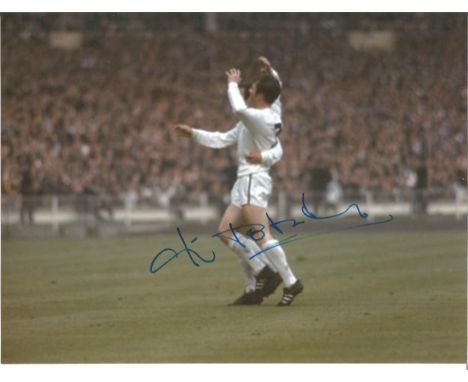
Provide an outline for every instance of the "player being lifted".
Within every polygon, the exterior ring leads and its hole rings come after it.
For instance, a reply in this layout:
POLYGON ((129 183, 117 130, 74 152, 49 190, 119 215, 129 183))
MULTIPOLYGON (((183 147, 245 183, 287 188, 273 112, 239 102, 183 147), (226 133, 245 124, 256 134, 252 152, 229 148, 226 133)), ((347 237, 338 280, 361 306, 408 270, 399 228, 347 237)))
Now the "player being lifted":
POLYGON ((234 302, 234 304, 260 304, 264 298, 273 292, 282 280, 284 285, 283 296, 277 306, 288 306, 303 289, 302 283, 296 279, 289 266, 284 251, 275 239, 271 236, 266 211, 272 188, 272 180, 268 173, 270 166, 281 158, 282 150, 277 137, 281 129, 281 107, 279 98, 281 90, 279 78, 266 59, 261 56, 260 60, 263 74, 250 88, 246 103, 240 92, 239 85, 241 79, 239 70, 231 69, 226 73, 228 81, 228 98, 234 112, 239 119, 239 123, 231 130, 225 133, 204 131, 180 124, 175 128, 179 134, 186 137, 192 137, 200 144, 214 148, 222 148, 234 143, 238 142, 238 166, 237 179, 231 191, 231 203, 227 208, 219 226, 219 232, 227 231, 220 238, 224 244, 239 255, 246 282, 245 293, 234 302), (245 246, 241 246, 234 238, 230 230, 230 223, 234 228, 249 224, 260 224, 265 227, 263 237, 252 241, 236 231, 236 235, 245 246), (251 259, 251 256, 261 251, 265 251, 251 259))

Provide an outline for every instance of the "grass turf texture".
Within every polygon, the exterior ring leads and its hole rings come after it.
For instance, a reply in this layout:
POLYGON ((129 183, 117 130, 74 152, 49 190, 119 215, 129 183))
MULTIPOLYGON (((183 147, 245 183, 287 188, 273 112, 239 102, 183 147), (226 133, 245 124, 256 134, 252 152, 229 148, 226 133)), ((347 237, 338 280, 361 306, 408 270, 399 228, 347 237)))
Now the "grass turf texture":
POLYGON ((242 285, 237 258, 209 236, 200 236, 195 248, 207 257, 213 248, 217 253, 216 261, 196 269, 184 254, 155 274, 150 274, 148 268, 154 254, 165 247, 181 246, 176 235, 76 240, 66 239, 7 240, 2 242, 2 362, 11 363, 256 362, 316 362, 325 363, 372 362, 464 363, 466 359, 466 236, 463 232, 361 233, 338 233, 287 244, 285 248, 293 268, 306 287, 289 309, 275 307, 281 296, 281 287, 260 306, 230 307, 226 305, 241 294, 242 285))

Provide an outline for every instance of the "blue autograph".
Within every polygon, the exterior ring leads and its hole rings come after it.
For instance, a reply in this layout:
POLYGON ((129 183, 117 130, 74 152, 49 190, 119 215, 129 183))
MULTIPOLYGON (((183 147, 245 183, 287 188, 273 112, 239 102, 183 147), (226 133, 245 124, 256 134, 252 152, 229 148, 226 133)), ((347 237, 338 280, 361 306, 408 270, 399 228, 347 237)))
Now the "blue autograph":
MULTIPOLYGON (((177 227, 177 232, 184 248, 178 251, 169 247, 165 248, 156 254, 151 262, 149 269, 150 273, 155 273, 182 254, 186 254, 194 266, 200 267, 200 263, 195 260, 194 257, 204 263, 211 263, 215 261, 216 255, 212 249, 212 258, 205 258, 193 249, 189 247, 179 227, 177 227), (157 266, 156 264, 159 258, 168 253, 172 254, 157 266)), ((244 245, 235 232, 241 230, 246 231, 246 236, 255 241, 262 240, 265 234, 265 226, 262 224, 250 224, 234 227, 229 223, 229 229, 225 231, 215 233, 210 237, 221 237, 228 232, 233 236, 225 236, 245 249, 245 243, 244 245)), ((298 234, 291 235, 281 240, 269 247, 265 248, 254 254, 249 258, 251 259, 277 246, 283 245, 295 241, 308 239, 314 236, 335 232, 355 229, 375 225, 389 223, 394 219, 392 215, 388 215, 386 219, 379 221, 361 224, 342 228, 331 231, 307 235, 307 237, 298 237, 298 234)), ((367 220, 368 214, 362 211, 358 204, 354 203, 350 204, 346 209, 334 215, 324 216, 317 216, 307 208, 305 200, 305 194, 302 192, 302 204, 301 211, 304 216, 310 220, 329 220, 338 218, 347 214, 350 210, 355 209, 361 219, 367 220)), ((266 215, 269 223, 269 227, 283 236, 284 232, 279 226, 284 223, 290 223, 290 227, 294 228, 305 223, 305 220, 297 220, 292 218, 275 221, 267 213, 266 215)), ((192 245, 199 239, 195 237, 189 241, 192 245)))
MULTIPOLYGON (((213 255, 211 259, 205 259, 193 249, 189 248, 186 242, 183 237, 179 227, 177 227, 177 231, 180 238, 184 247, 184 248, 179 251, 177 251, 172 248, 166 248, 156 254, 151 263, 149 269, 151 273, 155 273, 158 271, 181 254, 186 253, 194 266, 198 267, 201 265, 195 261, 193 257, 194 256, 198 257, 200 261, 207 263, 211 263, 215 261, 216 256, 214 251, 211 251, 213 255), (159 257, 168 252, 173 254, 161 264, 155 268, 155 264, 159 257)), ((198 238, 194 237, 191 241, 192 244, 196 242, 198 238)))

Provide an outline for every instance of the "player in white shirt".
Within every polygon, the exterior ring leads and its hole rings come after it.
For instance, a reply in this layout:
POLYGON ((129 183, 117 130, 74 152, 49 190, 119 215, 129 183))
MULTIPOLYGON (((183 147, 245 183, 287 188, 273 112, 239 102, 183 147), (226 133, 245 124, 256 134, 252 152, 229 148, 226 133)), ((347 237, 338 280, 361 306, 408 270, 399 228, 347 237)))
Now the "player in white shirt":
MULTIPOLYGON (((257 304, 261 303, 264 297, 272 293, 281 282, 281 278, 276 272, 275 268, 264 254, 259 255, 258 258, 251 261, 249 258, 259 249, 255 242, 238 231, 237 236, 242 242, 246 244, 246 249, 227 237, 233 237, 229 233, 225 233, 221 239, 223 243, 233 250, 240 257, 241 269, 245 284, 243 295, 234 301, 232 305, 244 305, 257 304)), ((223 148, 237 142, 240 130, 246 129, 242 122, 238 122, 235 127, 226 133, 214 132, 209 132, 192 128, 182 125, 178 126, 179 131, 185 131, 185 136, 195 137, 202 145, 213 148, 223 148)), ((281 144, 278 139, 273 148, 262 152, 257 149, 248 152, 244 161, 244 166, 248 163, 269 167, 277 162, 281 159, 283 152, 281 144)), ((232 211, 237 209, 227 209, 220 225, 224 231, 229 228, 229 223, 232 216, 232 211)), ((242 85, 241 88, 245 99, 247 100, 249 95, 249 90, 252 85, 242 85)), ((281 111, 279 97, 275 103, 279 106, 277 110, 281 111)), ((240 208, 240 203, 235 203, 239 206, 235 208, 240 208)))
MULTIPOLYGON (((279 99, 281 86, 273 71, 264 75, 251 87, 247 105, 239 90, 240 70, 232 69, 226 73, 228 80, 228 97, 233 110, 240 120, 236 127, 226 133, 210 132, 192 128, 185 125, 178 125, 176 129, 180 135, 193 138, 199 143, 208 147, 221 148, 238 141, 238 165, 237 180, 231 191, 231 203, 226 210, 219 226, 219 231, 229 231, 231 225, 237 227, 247 224, 262 224, 264 228, 263 237, 257 237, 255 242, 236 232, 236 235, 245 246, 244 248, 234 239, 233 233, 227 232, 220 239, 242 258, 247 260, 257 280, 256 290, 244 293, 235 303, 248 304, 260 304, 264 297, 272 293, 279 283, 279 277, 270 269, 277 270, 284 284, 283 297, 278 306, 288 306, 303 289, 302 284, 293 274, 287 262, 285 253, 277 241, 271 237, 266 211, 272 188, 272 183, 268 171, 276 155, 273 149, 280 146, 277 136, 281 130, 281 107, 279 99), (250 259, 252 255, 263 251, 263 253, 250 259), (262 162, 258 160, 260 150, 262 162), (262 259, 263 254, 268 255, 262 259)), ((264 68, 266 63, 260 59, 264 68)))

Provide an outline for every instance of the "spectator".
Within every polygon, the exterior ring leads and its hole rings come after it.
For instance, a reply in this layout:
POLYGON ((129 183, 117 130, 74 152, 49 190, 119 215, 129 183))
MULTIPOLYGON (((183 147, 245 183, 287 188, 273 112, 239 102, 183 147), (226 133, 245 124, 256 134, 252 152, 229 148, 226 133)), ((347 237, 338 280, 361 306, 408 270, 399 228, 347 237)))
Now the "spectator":
MULTIPOLYGON (((285 155, 272 173, 278 188, 300 194, 301 190, 323 193, 329 180, 328 169, 335 167, 344 192, 361 188, 392 193, 401 183, 409 164, 420 159, 422 150, 426 150, 425 170, 416 168, 419 189, 446 196, 454 191, 451 187, 456 169, 455 163, 466 157, 466 19, 464 15, 408 15, 375 18, 371 15, 340 15, 284 14, 279 24, 275 14, 219 14, 218 33, 205 33, 201 16, 182 14, 158 15, 35 15, 17 14, 2 17, 3 36, 2 45, 2 189, 5 194, 32 192, 31 184, 37 184, 34 193, 70 193, 87 187, 114 198, 131 187, 132 195, 168 203, 177 188, 177 200, 198 201, 201 190, 211 195, 220 193, 217 182, 229 183, 228 167, 233 157, 174 138, 171 128, 181 121, 204 128, 229 129, 235 122, 225 97, 224 70, 233 65, 245 68, 244 76, 252 78, 253 59, 261 53, 273 59, 283 78, 284 132, 281 137, 285 155), (354 50, 346 38, 349 29, 383 29, 395 31, 397 38, 393 51, 365 52, 354 50), (83 33, 83 45, 75 50, 63 50, 49 45, 48 33, 55 30, 77 30, 83 33), (34 157, 34 171, 22 173, 20 165, 26 156, 34 157), (225 45, 226 38, 231 42, 228 50, 225 45), (183 196, 179 191, 183 182, 183 196)), ((30 208, 25 205, 25 212, 28 217, 30 208)))

